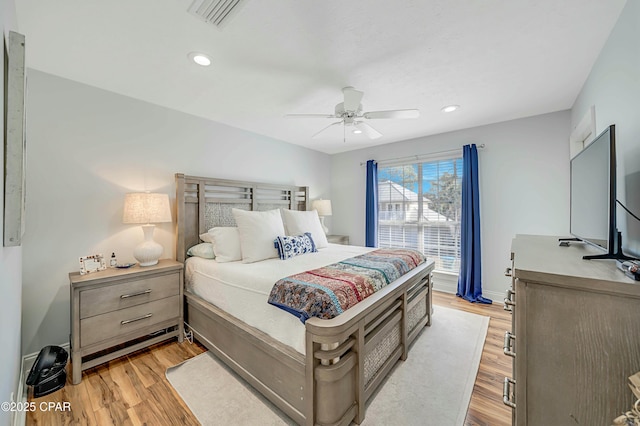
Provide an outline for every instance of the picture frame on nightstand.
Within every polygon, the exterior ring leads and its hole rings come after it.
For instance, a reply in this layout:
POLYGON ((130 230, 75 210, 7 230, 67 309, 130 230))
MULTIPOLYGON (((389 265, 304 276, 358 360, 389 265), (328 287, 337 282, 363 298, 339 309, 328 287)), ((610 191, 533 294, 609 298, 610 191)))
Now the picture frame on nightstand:
POLYGON ((94 272, 106 270, 106 263, 102 254, 95 254, 91 255, 79 257, 80 269, 80 275, 85 275, 94 272))

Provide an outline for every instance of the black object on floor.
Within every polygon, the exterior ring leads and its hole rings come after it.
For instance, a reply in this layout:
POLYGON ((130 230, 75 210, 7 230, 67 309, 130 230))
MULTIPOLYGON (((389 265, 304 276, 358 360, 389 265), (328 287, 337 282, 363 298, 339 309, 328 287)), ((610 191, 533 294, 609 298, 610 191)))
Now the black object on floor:
POLYGON ((68 353, 64 348, 57 346, 45 346, 40 352, 28 375, 26 382, 27 386, 33 386, 34 394, 35 398, 47 395, 64 387, 67 375, 66 371, 66 367, 68 359, 68 353))

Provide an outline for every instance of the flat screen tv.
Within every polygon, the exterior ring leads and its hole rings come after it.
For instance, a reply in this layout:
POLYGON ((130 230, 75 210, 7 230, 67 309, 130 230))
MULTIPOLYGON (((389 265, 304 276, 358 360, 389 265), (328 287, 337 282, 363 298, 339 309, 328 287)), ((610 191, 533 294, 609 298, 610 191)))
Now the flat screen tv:
POLYGON ((585 259, 626 259, 621 248, 621 239, 616 226, 616 161, 615 138, 615 125, 611 125, 571 160, 571 174, 570 231, 573 236, 580 240, 604 250, 606 254, 591 256, 585 256, 585 259))

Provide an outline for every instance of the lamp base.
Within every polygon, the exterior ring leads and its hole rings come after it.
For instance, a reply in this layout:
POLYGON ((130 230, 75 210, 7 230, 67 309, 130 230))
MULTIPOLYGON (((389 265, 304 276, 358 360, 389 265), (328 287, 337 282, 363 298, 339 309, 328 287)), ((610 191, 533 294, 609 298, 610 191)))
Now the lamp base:
POLYGON ((321 222, 321 226, 325 234, 328 234, 328 229, 324 222, 324 216, 319 216, 320 222, 321 222))
POLYGON ((156 265, 163 252, 163 246, 153 240, 153 233, 156 225, 148 224, 142 226, 144 234, 145 240, 134 249, 133 254, 135 258, 139 263, 140 266, 149 266, 156 265))

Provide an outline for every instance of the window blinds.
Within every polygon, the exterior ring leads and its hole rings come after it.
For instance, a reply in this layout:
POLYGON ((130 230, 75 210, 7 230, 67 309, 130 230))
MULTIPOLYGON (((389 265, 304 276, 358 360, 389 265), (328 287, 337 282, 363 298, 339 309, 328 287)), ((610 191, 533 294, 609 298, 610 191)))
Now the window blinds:
POLYGON ((439 271, 458 273, 460 266, 460 237, 462 158, 451 158, 386 166, 378 165, 378 206, 379 210, 378 229, 379 247, 415 248, 436 262, 435 269, 439 271))

